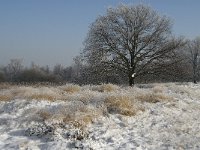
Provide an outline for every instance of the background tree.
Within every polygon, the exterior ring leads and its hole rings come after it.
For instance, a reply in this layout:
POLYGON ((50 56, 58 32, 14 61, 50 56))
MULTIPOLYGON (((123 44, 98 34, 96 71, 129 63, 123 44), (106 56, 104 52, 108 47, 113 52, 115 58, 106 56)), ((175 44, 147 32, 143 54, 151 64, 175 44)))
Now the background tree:
POLYGON ((60 64, 56 64, 58 65, 55 65, 53 69, 53 73, 56 77, 57 81, 61 81, 60 82, 65 80, 66 76, 66 73, 64 67, 60 64))
POLYGON ((6 81, 5 74, 2 68, 0 68, 0 82, 5 82, 6 81))
POLYGON ((164 16, 160 16, 157 12, 151 9, 150 7, 142 5, 132 6, 121 5, 116 8, 109 8, 105 16, 99 16, 96 20, 91 26, 87 37, 85 43, 85 48, 83 52, 88 63, 93 59, 93 63, 99 64, 96 66, 105 66, 109 70, 116 70, 119 72, 123 72, 129 78, 129 84, 131 87, 134 83, 135 78, 148 74, 153 74, 163 71, 160 69, 164 69, 164 71, 173 64, 175 64, 176 56, 175 50, 183 45, 183 41, 181 38, 177 39, 172 36, 171 31, 171 27, 172 27, 170 19, 164 16))
POLYGON ((26 68, 22 70, 17 79, 17 81, 22 82, 32 83, 41 82, 51 82, 55 81, 55 79, 51 74, 46 72, 48 70, 44 69, 47 67, 41 67, 38 65, 36 65, 33 61, 30 68, 26 68))
POLYGON ((16 81, 23 68, 22 61, 21 59, 11 59, 9 64, 7 65, 6 70, 6 74, 9 79, 9 81, 14 82, 12 81, 16 81))
POLYGON ((200 37, 197 37, 196 39, 189 41, 188 42, 186 46, 186 55, 188 59, 190 64, 191 64, 192 72, 192 76, 194 84, 195 82, 196 84, 199 77, 200 69, 200 37))

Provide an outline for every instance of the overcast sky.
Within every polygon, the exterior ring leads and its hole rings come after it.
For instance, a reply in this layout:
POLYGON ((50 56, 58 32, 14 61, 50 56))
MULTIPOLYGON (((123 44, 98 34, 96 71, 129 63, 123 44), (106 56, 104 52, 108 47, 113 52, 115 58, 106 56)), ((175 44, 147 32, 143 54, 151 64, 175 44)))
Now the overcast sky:
POLYGON ((191 39, 200 36, 200 0, 0 0, 0 65, 6 65, 10 59, 15 58, 23 59, 23 64, 29 66, 32 61, 42 66, 48 65, 52 66, 56 64, 71 65, 73 58, 77 55, 83 47, 82 43, 86 36, 90 25, 95 19, 99 15, 105 14, 107 8, 111 6, 116 6, 121 3, 130 4, 136 4, 141 3, 149 5, 163 15, 167 15, 172 19, 174 24, 173 29, 174 34, 178 36, 181 35, 191 39))

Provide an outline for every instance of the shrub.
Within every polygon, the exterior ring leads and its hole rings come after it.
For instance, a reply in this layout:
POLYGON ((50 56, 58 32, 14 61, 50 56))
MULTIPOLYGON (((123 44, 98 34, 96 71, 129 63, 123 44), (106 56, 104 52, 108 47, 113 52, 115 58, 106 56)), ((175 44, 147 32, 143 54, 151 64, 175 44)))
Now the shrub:
POLYGON ((22 72, 18 78, 19 81, 22 82, 55 82, 56 80, 55 76, 54 76, 50 74, 48 74, 42 71, 42 70, 31 68, 32 69, 27 69, 22 72))
POLYGON ((0 82, 5 82, 6 81, 5 74, 1 72, 0 73, 0 82))

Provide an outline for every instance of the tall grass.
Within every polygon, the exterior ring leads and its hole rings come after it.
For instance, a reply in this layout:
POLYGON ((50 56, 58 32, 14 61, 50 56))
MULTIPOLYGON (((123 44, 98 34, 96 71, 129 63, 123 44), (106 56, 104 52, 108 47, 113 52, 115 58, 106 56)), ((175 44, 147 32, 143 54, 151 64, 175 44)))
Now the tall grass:
POLYGON ((153 103, 160 102, 165 102, 174 99, 166 93, 170 90, 174 90, 178 93, 186 93, 192 96, 198 97, 200 94, 198 95, 199 89, 194 89, 182 86, 181 85, 169 84, 166 87, 165 84, 156 84, 142 88, 144 85, 139 88, 135 87, 132 88, 128 87, 120 87, 116 85, 110 84, 94 85, 80 86, 72 84, 66 84, 68 85, 56 86, 27 86, 20 86, 4 85, 0 91, 0 101, 4 101, 8 102, 15 99, 21 99, 42 101, 44 100, 53 103, 59 100, 63 102, 62 107, 58 107, 54 110, 50 109, 38 109, 38 112, 36 114, 42 121, 47 122, 63 123, 66 124, 70 123, 78 125, 84 127, 93 122, 98 117, 103 115, 116 114, 120 114, 126 116, 132 116, 136 115, 139 110, 142 110, 140 106, 145 104, 143 102, 153 103))
POLYGON ((73 84, 67 84, 65 85, 60 87, 60 90, 61 88, 64 92, 71 93, 76 93, 80 91, 81 89, 81 87, 77 85, 73 84))
POLYGON ((9 101, 13 99, 12 95, 6 94, 0 94, 0 101, 9 101))
POLYGON ((123 95, 112 95, 114 96, 110 96, 106 97, 105 102, 105 104, 107 108, 109 113, 117 113, 128 116, 132 116, 136 114, 136 110, 134 105, 133 102, 129 96, 123 95))

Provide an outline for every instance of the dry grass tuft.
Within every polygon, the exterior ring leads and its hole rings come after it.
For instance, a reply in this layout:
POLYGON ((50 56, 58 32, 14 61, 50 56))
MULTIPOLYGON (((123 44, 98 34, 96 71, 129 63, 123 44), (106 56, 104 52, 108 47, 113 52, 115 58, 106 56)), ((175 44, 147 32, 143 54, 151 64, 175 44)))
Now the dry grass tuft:
POLYGON ((132 116, 136 114, 136 111, 132 101, 130 97, 122 95, 117 95, 115 96, 108 96, 105 100, 105 104, 109 113, 113 113, 111 112, 117 113, 128 116, 132 116))
POLYGON ((57 99, 56 97, 51 95, 45 94, 33 94, 28 97, 26 98, 30 99, 41 100, 46 100, 53 101, 57 99))
POLYGON ((81 121, 85 123, 83 124, 87 124, 85 125, 90 124, 92 123, 94 118, 90 115, 86 115, 82 117, 81 121))
POLYGON ((0 101, 9 101, 13 99, 13 96, 10 95, 0 94, 0 101))
POLYGON ((0 83, 0 90, 4 89, 8 89, 12 87, 12 85, 8 83, 0 83))
POLYGON ((147 93, 139 95, 135 98, 143 102, 155 103, 164 101, 172 99, 172 98, 162 93, 147 93))
POLYGON ((88 114, 81 114, 78 116, 76 116, 74 120, 71 120, 71 122, 73 125, 73 126, 77 128, 84 129, 87 125, 92 123, 94 118, 92 115, 88 114))
POLYGON ((101 92, 112 92, 117 90, 118 89, 120 88, 116 85, 112 84, 102 84, 101 86, 100 84, 98 91, 101 92))
POLYGON ((80 91, 81 89, 81 87, 77 85, 72 84, 68 84, 66 85, 61 87, 62 90, 68 93, 76 93, 80 91))
POLYGON ((102 114, 97 110, 92 109, 85 106, 86 107, 80 107, 77 111, 73 117, 74 121, 73 119, 72 122, 76 122, 82 127, 80 128, 84 128, 89 124, 91 124, 94 120, 96 118, 102 114))
POLYGON ((90 101, 90 100, 94 99, 95 96, 97 96, 97 93, 92 91, 87 91, 89 90, 85 91, 82 91, 78 94, 76 96, 76 100, 78 100, 85 104, 85 105, 89 103, 90 101))
POLYGON ((26 99, 33 100, 31 99, 39 100, 43 100, 54 101, 62 98, 63 95, 61 93, 58 89, 54 88, 42 87, 37 88, 29 87, 25 87, 24 86, 17 88, 13 88, 10 92, 13 96, 14 97, 20 99, 26 99))
POLYGON ((152 88, 152 89, 154 93, 163 93, 166 89, 167 88, 161 85, 157 85, 152 88))
POLYGON ((95 118, 95 114, 94 116, 91 114, 87 113, 83 113, 77 112, 77 115, 69 114, 68 114, 63 117, 63 121, 61 121, 65 124, 70 124, 74 126, 76 128, 84 129, 87 125, 92 123, 95 118))
POLYGON ((51 116, 52 118, 52 114, 48 111, 44 110, 42 110, 38 112, 39 117, 44 121, 50 118, 51 116))
POLYGON ((40 120, 43 121, 48 124, 52 124, 57 125, 55 124, 71 125, 76 128, 83 129, 89 124, 91 124, 96 117, 101 115, 94 111, 94 109, 88 108, 85 106, 86 107, 82 107, 75 109, 70 109, 63 107, 58 107, 52 110, 53 109, 43 109, 38 111, 36 115, 39 116, 40 120))

